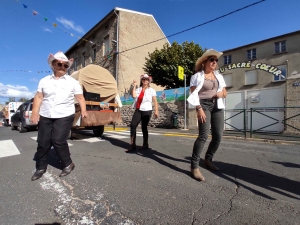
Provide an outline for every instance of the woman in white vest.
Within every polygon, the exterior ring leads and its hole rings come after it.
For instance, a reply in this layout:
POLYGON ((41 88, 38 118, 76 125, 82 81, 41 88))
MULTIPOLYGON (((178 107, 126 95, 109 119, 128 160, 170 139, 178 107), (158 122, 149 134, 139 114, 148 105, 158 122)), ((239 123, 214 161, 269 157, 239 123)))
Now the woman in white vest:
POLYGON ((136 82, 134 79, 132 86, 132 90, 131 95, 135 100, 133 104, 133 108, 135 109, 130 126, 131 130, 130 131, 131 141, 129 149, 125 152, 131 152, 136 150, 136 129, 139 123, 142 122, 143 143, 142 150, 145 150, 149 148, 148 139, 148 131, 147 127, 152 115, 153 102, 155 108, 154 115, 156 119, 158 116, 158 106, 156 96, 156 91, 152 88, 150 86, 151 81, 152 77, 146 74, 142 74, 140 78, 140 87, 136 89, 136 82))
POLYGON ((225 88, 226 86, 223 76, 216 70, 218 59, 223 53, 210 49, 209 49, 196 61, 195 68, 197 73, 192 76, 190 82, 190 91, 193 93, 188 97, 188 102, 196 107, 198 122, 199 135, 194 144, 191 162, 191 172, 193 178, 199 181, 204 181, 205 179, 199 169, 200 155, 203 149, 211 128, 212 138, 205 155, 204 163, 207 168, 214 171, 219 170, 212 162, 212 159, 220 144, 222 138, 224 126, 224 98, 226 97, 227 93, 225 88))

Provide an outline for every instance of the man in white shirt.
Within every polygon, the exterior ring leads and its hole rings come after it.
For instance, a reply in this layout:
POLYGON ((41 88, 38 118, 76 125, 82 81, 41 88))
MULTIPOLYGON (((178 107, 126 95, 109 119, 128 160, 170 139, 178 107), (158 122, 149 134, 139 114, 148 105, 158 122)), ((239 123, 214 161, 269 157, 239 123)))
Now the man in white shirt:
POLYGON ((48 163, 47 158, 50 148, 53 146, 57 153, 64 167, 60 175, 60 177, 68 175, 73 170, 75 166, 70 157, 70 154, 67 139, 73 123, 75 114, 74 97, 76 98, 81 108, 81 117, 87 117, 86 107, 82 89, 78 81, 67 75, 67 69, 73 64, 73 59, 68 60, 68 58, 61 52, 59 52, 54 55, 50 54, 48 58, 48 63, 54 73, 43 78, 42 78, 39 83, 37 92, 34 98, 31 120, 34 124, 38 122, 38 144, 37 151, 35 155, 36 165, 36 170, 31 179, 33 181, 41 178, 46 171, 48 163))

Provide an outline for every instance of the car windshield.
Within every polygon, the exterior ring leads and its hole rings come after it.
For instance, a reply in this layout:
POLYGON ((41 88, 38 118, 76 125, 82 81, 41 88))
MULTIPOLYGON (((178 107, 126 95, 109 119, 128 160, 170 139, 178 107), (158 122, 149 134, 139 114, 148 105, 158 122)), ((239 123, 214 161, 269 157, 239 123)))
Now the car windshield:
POLYGON ((33 104, 30 104, 29 112, 30 111, 32 111, 33 104))

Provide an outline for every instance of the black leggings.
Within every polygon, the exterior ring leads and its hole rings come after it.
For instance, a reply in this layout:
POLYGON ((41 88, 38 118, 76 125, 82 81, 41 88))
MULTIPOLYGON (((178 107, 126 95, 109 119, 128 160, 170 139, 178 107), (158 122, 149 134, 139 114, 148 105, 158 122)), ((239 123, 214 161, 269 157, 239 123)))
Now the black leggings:
POLYGON ((152 114, 152 110, 148 111, 141 111, 138 109, 136 109, 133 115, 132 120, 130 125, 131 129, 130 133, 131 135, 131 143, 134 144, 135 144, 136 138, 136 129, 139 123, 142 121, 143 142, 144 145, 148 143, 148 131, 147 127, 150 120, 152 114))

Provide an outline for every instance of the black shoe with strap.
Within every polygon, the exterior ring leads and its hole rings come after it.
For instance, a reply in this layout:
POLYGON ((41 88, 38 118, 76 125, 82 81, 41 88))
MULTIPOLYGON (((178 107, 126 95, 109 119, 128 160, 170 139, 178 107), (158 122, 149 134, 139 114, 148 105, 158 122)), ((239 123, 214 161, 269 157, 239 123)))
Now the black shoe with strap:
POLYGON ((33 181, 34 181, 41 178, 46 171, 46 169, 42 169, 40 170, 36 170, 31 179, 33 181))

